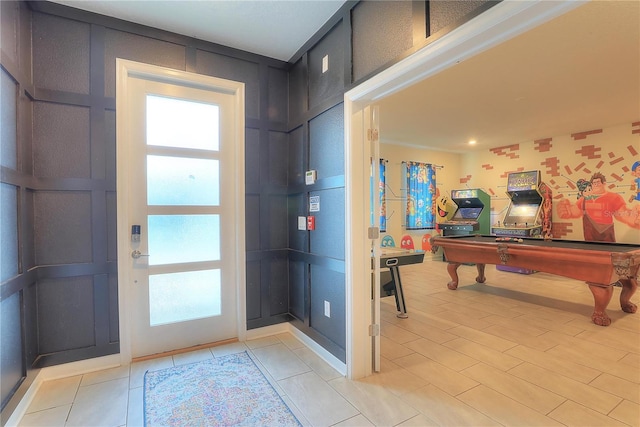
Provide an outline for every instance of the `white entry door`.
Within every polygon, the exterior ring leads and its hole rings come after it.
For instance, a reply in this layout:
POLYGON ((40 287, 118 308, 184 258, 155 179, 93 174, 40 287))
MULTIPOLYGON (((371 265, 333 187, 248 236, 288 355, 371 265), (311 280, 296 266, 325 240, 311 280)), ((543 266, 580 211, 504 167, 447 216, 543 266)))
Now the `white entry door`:
POLYGON ((208 83, 189 79, 204 77, 160 69, 160 75, 128 72, 118 99, 118 173, 119 269, 124 269, 119 289, 124 289, 124 309, 128 310, 127 332, 133 358, 230 339, 238 337, 240 319, 238 306, 241 301, 244 264, 239 262, 238 255, 244 251, 244 213, 237 212, 243 198, 244 168, 238 171, 237 146, 244 145, 244 139, 238 140, 244 126, 238 112, 238 93, 216 85, 218 79, 208 83))

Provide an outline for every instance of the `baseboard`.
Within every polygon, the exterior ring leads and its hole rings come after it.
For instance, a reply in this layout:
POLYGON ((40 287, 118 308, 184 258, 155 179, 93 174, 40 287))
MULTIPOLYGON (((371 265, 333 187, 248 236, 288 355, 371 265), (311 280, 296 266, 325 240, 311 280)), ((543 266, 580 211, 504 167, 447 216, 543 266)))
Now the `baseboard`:
POLYGON ((107 356, 94 358, 43 368, 38 373, 11 415, 4 426, 11 427, 17 426, 25 414, 29 406, 35 397, 42 384, 46 381, 64 378, 88 373, 120 366, 120 354, 116 354, 107 356))
POLYGON ((315 353, 319 357, 339 372, 341 375, 346 376, 347 370, 346 364, 341 361, 332 354, 294 326, 288 323, 287 324, 289 332, 301 341, 315 353))
POLYGON ((252 329, 246 331, 246 340, 249 340, 261 338, 278 334, 288 332, 290 332, 289 325, 286 321, 285 323, 281 323, 258 328, 252 329))
POLYGON ((43 381, 40 377, 40 371, 35 377, 32 383, 26 390, 23 396, 18 403, 4 425, 6 427, 17 427, 22 418, 26 412, 27 409, 35 397, 43 381))
POLYGON ((301 341, 319 357, 335 369, 342 375, 345 376, 347 371, 346 364, 342 362, 312 339, 306 335, 290 323, 288 322, 249 330, 248 329, 246 337, 247 340, 256 339, 283 333, 289 332, 301 341))

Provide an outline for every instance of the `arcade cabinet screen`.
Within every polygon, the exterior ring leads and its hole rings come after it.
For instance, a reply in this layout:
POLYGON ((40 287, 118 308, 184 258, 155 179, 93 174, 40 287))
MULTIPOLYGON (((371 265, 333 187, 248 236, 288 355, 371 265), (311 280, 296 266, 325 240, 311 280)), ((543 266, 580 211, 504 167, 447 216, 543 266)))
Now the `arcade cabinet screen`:
POLYGON ((511 206, 507 215, 504 220, 504 224, 515 223, 522 224, 527 223, 530 225, 534 225, 536 218, 539 206, 539 204, 519 204, 511 206))
POLYGON ((451 220, 476 220, 482 212, 483 207, 475 207, 471 208, 460 208, 457 210, 451 220))

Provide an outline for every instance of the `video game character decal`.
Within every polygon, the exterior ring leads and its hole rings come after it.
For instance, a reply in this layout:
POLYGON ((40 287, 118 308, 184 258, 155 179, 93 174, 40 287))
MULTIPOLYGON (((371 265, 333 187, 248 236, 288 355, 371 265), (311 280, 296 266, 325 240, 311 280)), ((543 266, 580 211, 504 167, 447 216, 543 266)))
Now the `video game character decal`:
POLYGON ((631 174, 634 178, 634 181, 630 189, 636 194, 632 194, 628 201, 630 203, 634 201, 640 201, 640 160, 633 163, 631 170, 631 174))
POLYGON ((585 241, 616 242, 614 223, 614 219, 636 229, 640 229, 640 207, 630 209, 621 195, 607 190, 605 186, 606 180, 602 173, 596 172, 589 181, 580 180, 576 183, 579 191, 577 203, 573 204, 567 198, 558 202, 558 215, 564 219, 583 217, 583 232, 585 241))
POLYGON ((436 231, 440 232, 439 224, 449 221, 453 216, 456 210, 456 206, 446 194, 440 194, 439 188, 436 188, 436 213, 435 217, 436 219, 436 223, 435 227, 436 231))

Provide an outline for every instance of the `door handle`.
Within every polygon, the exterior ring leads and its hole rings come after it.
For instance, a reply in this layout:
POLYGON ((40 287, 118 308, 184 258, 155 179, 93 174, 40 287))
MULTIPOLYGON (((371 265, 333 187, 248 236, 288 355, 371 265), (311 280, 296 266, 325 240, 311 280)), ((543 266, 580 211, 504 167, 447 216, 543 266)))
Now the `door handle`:
POLYGON ((390 258, 385 261, 385 265, 388 267, 396 266, 398 264, 399 260, 396 258, 390 258))
POLYGON ((141 257, 148 257, 151 255, 147 254, 143 254, 138 250, 133 250, 131 254, 132 258, 134 259, 138 259, 141 257))

